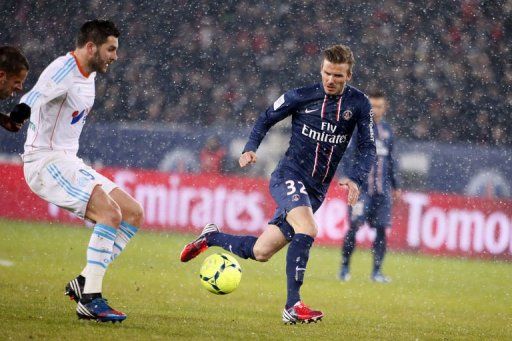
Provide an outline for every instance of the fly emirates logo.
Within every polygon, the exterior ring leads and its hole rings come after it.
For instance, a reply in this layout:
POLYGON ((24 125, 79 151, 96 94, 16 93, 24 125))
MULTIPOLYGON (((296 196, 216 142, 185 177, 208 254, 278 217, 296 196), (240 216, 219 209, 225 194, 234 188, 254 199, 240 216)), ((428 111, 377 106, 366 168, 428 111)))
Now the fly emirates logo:
POLYGON ((337 126, 327 122, 322 122, 322 130, 320 131, 315 130, 304 124, 303 125, 301 132, 303 135, 320 142, 326 142, 334 144, 339 144, 346 143, 348 135, 344 134, 335 134, 337 126))

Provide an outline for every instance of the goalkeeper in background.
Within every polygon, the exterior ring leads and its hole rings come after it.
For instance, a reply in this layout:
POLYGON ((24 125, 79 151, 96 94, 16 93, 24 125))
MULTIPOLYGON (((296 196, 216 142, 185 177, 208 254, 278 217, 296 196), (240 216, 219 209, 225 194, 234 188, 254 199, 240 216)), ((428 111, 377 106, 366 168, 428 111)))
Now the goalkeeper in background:
MULTIPOLYGON (((27 59, 19 50, 14 47, 8 46, 2 46, 0 49, 0 99, 3 100, 7 99, 12 96, 17 92, 21 92, 23 88, 23 84, 28 74, 29 66, 27 59)), ((16 132, 20 130, 24 121, 30 117, 30 108, 24 104, 17 104, 9 115, 0 113, 0 125, 5 129, 12 132, 16 132)))

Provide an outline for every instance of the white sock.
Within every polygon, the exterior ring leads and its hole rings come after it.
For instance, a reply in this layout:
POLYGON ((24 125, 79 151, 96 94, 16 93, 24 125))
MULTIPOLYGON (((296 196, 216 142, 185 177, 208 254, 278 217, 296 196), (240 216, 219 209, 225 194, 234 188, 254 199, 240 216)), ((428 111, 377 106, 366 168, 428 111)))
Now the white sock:
POLYGON ((138 232, 138 228, 123 221, 120 225, 120 227, 117 231, 116 239, 115 240, 113 246, 111 261, 115 260, 124 249, 133 236, 138 232))
POLYGON ((95 293, 102 293, 102 281, 109 263, 110 263, 114 241, 116 237, 116 229, 107 225, 97 224, 94 228, 93 232, 91 236, 87 251, 87 264, 82 274, 86 279, 84 289, 84 294, 95 293))

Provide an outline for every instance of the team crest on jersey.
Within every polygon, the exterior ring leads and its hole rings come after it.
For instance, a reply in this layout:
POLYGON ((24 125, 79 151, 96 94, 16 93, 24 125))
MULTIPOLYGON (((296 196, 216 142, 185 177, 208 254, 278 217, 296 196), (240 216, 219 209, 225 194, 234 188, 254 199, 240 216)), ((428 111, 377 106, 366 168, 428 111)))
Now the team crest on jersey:
POLYGON ((85 109, 80 112, 78 111, 73 112, 72 117, 71 125, 75 124, 81 120, 84 115, 86 115, 86 109, 85 109))
POLYGON ((292 197, 292 201, 295 202, 299 200, 300 198, 301 197, 297 194, 294 194, 292 197))
POLYGON ((351 119, 353 115, 352 111, 350 110, 345 110, 342 115, 343 119, 347 121, 351 119))

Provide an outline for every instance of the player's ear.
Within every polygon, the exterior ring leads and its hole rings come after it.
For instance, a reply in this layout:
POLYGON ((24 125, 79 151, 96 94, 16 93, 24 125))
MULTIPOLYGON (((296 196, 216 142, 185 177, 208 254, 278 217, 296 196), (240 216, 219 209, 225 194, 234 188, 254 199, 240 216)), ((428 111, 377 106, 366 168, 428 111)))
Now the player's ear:
POLYGON ((3 70, 0 70, 0 80, 2 83, 6 81, 7 77, 7 73, 3 70))
POLYGON ((87 42, 85 46, 87 51, 89 55, 93 55, 95 54, 97 50, 97 45, 92 42, 87 42))

